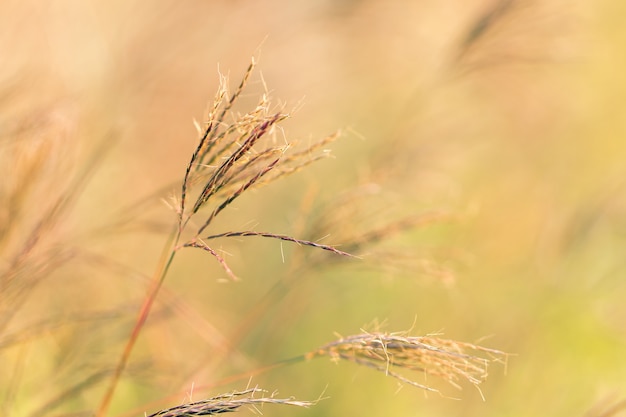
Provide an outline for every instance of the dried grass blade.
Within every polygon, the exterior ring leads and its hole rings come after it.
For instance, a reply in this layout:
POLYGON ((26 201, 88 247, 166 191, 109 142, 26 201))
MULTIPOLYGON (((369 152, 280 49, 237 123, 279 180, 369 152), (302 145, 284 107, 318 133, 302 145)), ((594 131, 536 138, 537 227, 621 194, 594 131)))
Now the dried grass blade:
POLYGON ((228 232, 212 235, 205 237, 207 240, 225 237, 239 237, 258 236, 292 242, 300 245, 309 246, 332 252, 339 255, 355 258, 357 258, 355 255, 339 250, 333 246, 325 245, 310 241, 297 239, 290 236, 264 232, 246 231, 241 231, 237 232, 228 232))

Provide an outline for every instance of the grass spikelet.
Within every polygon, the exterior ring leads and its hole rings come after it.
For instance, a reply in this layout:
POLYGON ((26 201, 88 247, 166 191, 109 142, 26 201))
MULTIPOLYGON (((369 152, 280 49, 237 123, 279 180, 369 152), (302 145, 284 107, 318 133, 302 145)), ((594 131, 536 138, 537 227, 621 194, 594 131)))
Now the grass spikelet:
POLYGON ((192 241, 185 244, 186 247, 193 247, 202 249, 208 252, 215 257, 218 262, 229 276, 234 280, 232 281, 238 281, 239 279, 233 272, 228 265, 222 256, 213 249, 201 242, 196 241, 192 241))
POLYGON ((341 132, 337 131, 314 143, 305 149, 286 156, 282 162, 280 169, 274 171, 273 175, 270 175, 268 182, 299 171, 309 165, 321 159, 329 157, 332 154, 327 150, 323 150, 322 148, 337 140, 340 136, 341 132), (321 153, 315 153, 321 149, 321 153))
POLYGON ((209 399, 176 406, 171 408, 159 411, 148 416, 149 417, 176 417, 205 416, 237 411, 241 406, 250 406, 256 409, 256 405, 270 404, 289 405, 301 407, 308 407, 315 404, 314 402, 304 401, 298 401, 292 398, 281 399, 271 396, 267 397, 263 396, 255 398, 253 394, 267 392, 258 388, 253 388, 242 391, 235 391, 231 393, 219 395, 209 399))
POLYGON ((279 161, 279 159, 276 159, 257 173, 238 189, 231 195, 222 202, 211 214, 205 222, 203 226, 198 230, 198 234, 202 233, 209 225, 214 218, 233 201, 254 184, 262 177, 274 168, 279 161))
POLYGON ((461 388, 460 382, 464 380, 474 385, 480 384, 487 376, 487 365, 493 361, 500 361, 507 356, 502 352, 468 343, 428 336, 420 337, 375 332, 352 335, 327 344, 305 355, 307 359, 324 356, 337 360, 344 360, 375 369, 406 383, 428 391, 439 392, 438 390, 398 373, 395 369, 402 369, 440 378, 457 388, 461 388))
POLYGON ((208 240, 226 237, 241 237, 256 236, 281 240, 296 243, 300 245, 309 246, 328 251, 340 255, 354 258, 355 256, 349 253, 340 250, 335 247, 305 240, 297 239, 290 236, 264 232, 246 231, 241 231, 237 232, 226 232, 205 237, 204 239, 208 240))
POLYGON ((229 171, 234 167, 236 163, 246 155, 260 138, 267 133, 270 128, 275 124, 287 116, 279 113, 278 113, 269 119, 256 126, 247 138, 218 168, 213 174, 209 180, 205 185, 192 210, 192 214, 195 214, 209 199, 213 195, 226 183, 225 179, 228 178, 229 171))

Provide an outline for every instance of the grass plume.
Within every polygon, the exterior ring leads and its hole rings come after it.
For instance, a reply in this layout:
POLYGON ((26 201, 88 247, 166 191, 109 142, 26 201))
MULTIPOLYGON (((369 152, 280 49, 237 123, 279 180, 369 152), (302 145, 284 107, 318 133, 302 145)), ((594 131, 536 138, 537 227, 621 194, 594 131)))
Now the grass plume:
POLYGON ((324 356, 336 360, 343 360, 374 369, 405 383, 428 391, 439 392, 438 390, 395 371, 400 369, 440 378, 457 388, 461 388, 460 382, 464 380, 474 385, 480 384, 487 376, 488 364, 493 361, 501 361, 507 357, 503 352, 468 343, 428 336, 419 337, 396 333, 395 334, 375 332, 359 334, 341 338, 305 355, 306 360, 324 356))

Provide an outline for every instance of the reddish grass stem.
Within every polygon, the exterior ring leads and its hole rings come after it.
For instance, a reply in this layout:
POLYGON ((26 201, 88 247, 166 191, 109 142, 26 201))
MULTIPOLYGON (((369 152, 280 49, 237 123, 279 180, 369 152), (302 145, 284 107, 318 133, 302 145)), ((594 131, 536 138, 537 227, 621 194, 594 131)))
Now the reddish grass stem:
POLYGON ((96 413, 96 417, 106 417, 112 399, 121 376, 125 369, 133 349, 140 333, 144 326, 156 298, 160 290, 169 269, 177 252, 176 248, 181 232, 177 225, 168 242, 165 246, 166 250, 163 251, 161 259, 155 272, 151 287, 146 297, 143 302, 129 338, 115 368, 111 381, 96 413))

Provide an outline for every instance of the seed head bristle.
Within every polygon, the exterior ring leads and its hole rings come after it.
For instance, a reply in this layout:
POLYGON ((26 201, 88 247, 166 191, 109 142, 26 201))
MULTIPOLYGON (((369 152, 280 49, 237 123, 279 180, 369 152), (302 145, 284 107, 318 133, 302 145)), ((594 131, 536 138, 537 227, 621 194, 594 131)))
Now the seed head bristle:
POLYGON ((282 177, 298 172, 309 165, 321 159, 328 158, 332 154, 328 151, 324 151, 321 153, 317 153, 320 149, 336 140, 340 136, 340 132, 336 132, 311 145, 303 150, 287 155, 283 160, 280 167, 274 171, 273 175, 269 176, 265 181, 270 182, 282 177))

